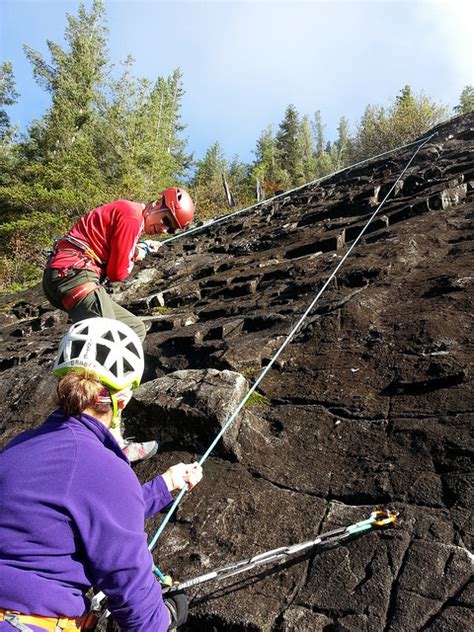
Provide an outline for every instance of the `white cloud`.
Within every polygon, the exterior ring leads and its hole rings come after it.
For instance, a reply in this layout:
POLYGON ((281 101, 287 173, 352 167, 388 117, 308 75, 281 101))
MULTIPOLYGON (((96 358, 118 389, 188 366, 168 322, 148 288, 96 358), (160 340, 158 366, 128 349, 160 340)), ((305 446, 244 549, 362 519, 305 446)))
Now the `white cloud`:
POLYGON ((437 45, 444 53, 454 75, 453 82, 465 84, 474 84, 474 39, 473 35, 474 13, 474 3, 470 0, 419 0, 417 4, 417 10, 421 19, 425 21, 427 28, 433 28, 432 37, 437 40, 437 45))

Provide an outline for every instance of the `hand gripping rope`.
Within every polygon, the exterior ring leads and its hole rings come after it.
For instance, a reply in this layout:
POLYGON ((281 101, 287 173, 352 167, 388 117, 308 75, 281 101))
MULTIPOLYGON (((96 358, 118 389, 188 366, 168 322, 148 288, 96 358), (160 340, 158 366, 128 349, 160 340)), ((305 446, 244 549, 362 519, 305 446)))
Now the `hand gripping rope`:
MULTIPOLYGON (((416 149, 384 198, 374 211, 361 231, 296 324, 291 330, 282 344, 276 352, 238 406, 228 419, 198 463, 202 466, 216 445, 241 411, 250 397, 257 388, 270 369, 297 332, 331 281, 333 279, 395 188, 419 152, 437 133, 377 156, 375 158, 412 145, 417 145, 416 149)), ((379 511, 373 513, 369 519, 342 529, 342 534, 340 528, 323 536, 325 537, 339 536, 343 538, 376 526, 382 526, 396 519, 397 513, 379 511)), ((148 546, 150 552, 154 548, 161 534, 181 501, 189 487, 187 483, 178 494, 160 526, 148 546)), ((99 615, 101 602, 105 597, 104 593, 100 592, 93 597, 90 616, 95 624, 103 620, 111 614, 106 609, 99 615)), ((170 242, 180 237, 206 228, 233 215, 254 208, 250 207, 222 217, 209 224, 184 232, 177 236, 169 239, 164 243, 170 242)), ((284 552, 294 548, 288 547, 273 551, 239 563, 239 568, 245 564, 250 565, 245 568, 253 568, 255 559, 263 557, 265 563, 268 555, 278 553, 287 556, 284 552)), ((164 575, 155 565, 153 571, 164 586, 170 587, 171 581, 169 577, 164 575)), ((315 540, 311 542, 311 546, 323 545, 322 535, 315 540)), ((340 172, 336 172, 313 182, 318 182, 340 172)), ((367 160, 342 170, 341 172, 363 163, 367 160)), ((306 543, 294 546, 308 548, 306 543)), ((283 195, 287 195, 303 187, 299 187, 283 195)), ((94 627, 87 627, 85 631, 94 629, 94 627)), ((210 579, 217 577, 211 573, 210 579)))

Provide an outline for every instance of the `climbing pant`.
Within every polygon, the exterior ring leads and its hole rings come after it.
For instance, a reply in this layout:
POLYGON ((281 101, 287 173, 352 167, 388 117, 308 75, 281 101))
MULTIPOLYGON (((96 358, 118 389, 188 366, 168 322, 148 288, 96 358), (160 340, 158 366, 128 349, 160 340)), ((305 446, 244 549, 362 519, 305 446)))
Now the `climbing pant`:
POLYGON ((88 269, 70 269, 64 274, 62 270, 53 268, 46 268, 43 277, 43 290, 49 302, 55 307, 67 312, 74 323, 84 319, 96 317, 104 317, 118 320, 129 326, 138 336, 142 343, 145 338, 146 330, 142 320, 121 306, 114 302, 103 286, 99 284, 99 276, 88 269), (77 287, 90 282, 98 284, 96 289, 88 293, 82 298, 70 309, 66 310, 63 303, 64 297, 68 296, 77 287))

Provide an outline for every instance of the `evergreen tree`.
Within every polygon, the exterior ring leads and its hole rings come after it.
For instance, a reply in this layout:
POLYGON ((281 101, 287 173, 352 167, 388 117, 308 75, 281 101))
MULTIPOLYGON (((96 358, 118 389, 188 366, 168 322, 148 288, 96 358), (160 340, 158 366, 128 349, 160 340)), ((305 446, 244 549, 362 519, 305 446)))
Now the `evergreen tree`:
POLYGON ((11 142, 15 132, 11 124, 10 119, 4 107, 13 105, 17 102, 18 94, 15 89, 15 79, 14 79, 12 63, 7 60, 0 65, 0 143, 11 142))
POLYGON ((108 190, 118 195, 142 200, 153 199, 160 190, 182 178, 191 160, 185 152, 185 142, 178 137, 184 128, 180 121, 180 103, 183 93, 181 73, 178 69, 168 78, 159 77, 153 85, 147 80, 134 77, 132 73, 133 60, 130 56, 124 64, 122 76, 116 81, 111 82, 109 99, 102 108, 99 128, 97 134, 97 150, 102 170, 107 176, 108 190))
POLYGON ((226 171, 227 167, 227 161, 219 143, 215 142, 207 151, 203 159, 196 162, 196 168, 191 183, 192 195, 196 205, 197 215, 200 219, 224 214, 227 208, 227 202, 222 182, 222 173, 226 171))
POLYGON ((286 110, 284 118, 280 124, 276 139, 278 162, 282 175, 287 174, 282 183, 286 189, 300 183, 303 179, 303 163, 301 154, 300 139, 300 126, 299 115, 296 109, 293 105, 289 105, 286 110))
POLYGON ((319 109, 315 114, 313 126, 315 138, 316 151, 315 152, 315 174, 318 178, 328 174, 334 171, 331 153, 331 146, 325 142, 324 131, 324 127, 319 109))
POLYGON ((261 134, 257 142, 255 152, 255 161, 251 172, 254 183, 259 182, 265 197, 270 197, 285 188, 284 182, 288 182, 288 175, 286 171, 280 167, 279 160, 279 154, 277 146, 277 142, 271 126, 268 126, 261 134))
POLYGON ((51 94, 51 107, 43 119, 32 126, 30 133, 32 141, 28 149, 36 159, 42 161, 48 171, 45 184, 54 188, 63 187, 77 188, 87 186, 87 182, 98 176, 93 152, 92 131, 95 108, 103 81, 107 62, 105 15, 103 0, 94 0, 90 12, 80 3, 77 16, 67 15, 67 26, 65 32, 66 49, 51 41, 47 41, 51 62, 46 61, 42 55, 28 46, 24 47, 26 55, 33 67, 33 74, 38 83, 51 94))
POLYGON ((332 148, 332 155, 333 169, 334 171, 342 169, 350 163, 351 148, 352 142, 349 133, 349 125, 348 121, 345 117, 341 117, 337 130, 338 132, 338 137, 332 148))
POLYGON ((98 115, 95 125, 94 133, 95 153, 98 163, 109 197, 132 197, 129 189, 141 175, 137 164, 136 154, 139 149, 140 144, 138 119, 145 103, 150 85, 149 82, 141 81, 134 77, 132 72, 133 58, 129 55, 122 64, 122 71, 118 78, 110 80, 108 86, 108 95, 101 94, 98 103, 98 115))
MULTIPOLYGON (((17 129, 11 123, 6 107, 13 105, 17 102, 18 94, 15 88, 15 81, 11 62, 6 61, 0 65, 0 186, 4 186, 12 184, 17 176, 19 164, 17 148, 15 142, 17 134, 17 129)), ((0 208, 2 217, 4 209, 0 208)))
POLYGON ((72 221, 64 214, 76 215, 103 200, 102 183, 94 153, 93 133, 96 101, 106 66, 104 13, 103 0, 95 0, 89 13, 81 3, 76 16, 67 15, 68 23, 65 31, 66 49, 51 41, 47 42, 51 60, 47 61, 42 55, 28 46, 23 47, 32 66, 34 76, 39 85, 51 94, 51 105, 45 116, 31 125, 28 138, 15 146, 16 168, 8 180, 4 179, 0 188, 0 209, 5 220, 0 232, 0 242, 5 255, 0 261, 0 286, 19 289, 40 279, 43 260, 41 250, 72 221))
POLYGON ((453 110, 458 114, 465 114, 474 111, 474 87, 470 85, 466 85, 461 93, 459 103, 453 110))
POLYGON ((306 114, 302 120, 300 128, 299 143, 301 154, 303 177, 304 183, 307 183, 316 178, 316 163, 314 146, 310 120, 306 114))
POLYGON ((226 175, 229 187, 236 203, 236 208, 243 208, 251 205, 255 203, 255 184, 252 177, 252 166, 244 163, 240 161, 236 154, 227 166, 226 175))
POLYGON ((357 131, 354 148, 355 159, 361 160, 404 144, 416 139, 433 126, 440 122, 447 114, 446 108, 434 102, 422 93, 417 96, 413 94, 409 86, 405 86, 388 109, 371 105, 367 106, 357 131))

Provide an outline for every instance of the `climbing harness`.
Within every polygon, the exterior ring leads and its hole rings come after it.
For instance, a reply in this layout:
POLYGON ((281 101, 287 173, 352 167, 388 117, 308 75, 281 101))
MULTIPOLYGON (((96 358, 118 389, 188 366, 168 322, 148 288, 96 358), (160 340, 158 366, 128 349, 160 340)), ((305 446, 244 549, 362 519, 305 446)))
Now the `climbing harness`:
POLYGON ((91 247, 81 240, 70 235, 66 234, 67 235, 55 239, 52 252, 52 258, 60 251, 68 250, 76 252, 78 250, 83 252, 85 258, 89 259, 101 267, 105 266, 105 264, 93 250, 91 247), (60 246, 63 242, 66 242, 75 248, 71 248, 60 246))
POLYGON ((31 632, 29 625, 38 626, 49 632, 68 632, 81 631, 85 630, 84 625, 87 617, 75 618, 59 617, 46 617, 35 615, 23 614, 17 611, 7 610, 0 609, 0 621, 6 621, 14 628, 23 632, 31 632))
MULTIPOLYGON (((54 240, 53 247, 48 256, 48 261, 47 266, 49 269, 56 255, 61 252, 69 252, 77 256, 77 260, 57 269, 60 278, 67 277, 70 270, 82 270, 81 263, 85 269, 91 264, 102 269, 106 266, 104 263, 86 243, 79 239, 67 234, 54 240)), ((60 297, 59 300, 63 308, 69 312, 84 298, 99 287, 98 283, 90 281, 76 286, 66 294, 60 297)))
POLYGON ((225 566, 220 567, 210 572, 188 580, 163 587, 163 593, 169 593, 184 590, 214 580, 222 580, 265 565, 278 565, 284 563, 290 558, 318 548, 329 548, 337 545, 357 534, 379 527, 383 527, 395 523, 399 512, 388 510, 374 510, 369 518, 345 527, 338 528, 319 535, 316 539, 310 540, 290 546, 277 548, 225 566))

